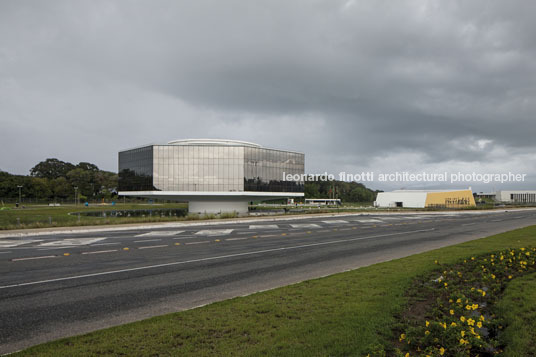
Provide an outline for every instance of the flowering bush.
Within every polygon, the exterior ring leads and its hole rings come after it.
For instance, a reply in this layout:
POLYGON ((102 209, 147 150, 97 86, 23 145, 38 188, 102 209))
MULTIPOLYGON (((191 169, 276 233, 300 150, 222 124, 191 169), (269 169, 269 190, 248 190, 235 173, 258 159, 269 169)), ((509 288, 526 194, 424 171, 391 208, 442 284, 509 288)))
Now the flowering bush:
POLYGON ((483 256, 472 257, 454 265, 447 266, 435 261, 439 268, 433 275, 420 278, 413 284, 416 288, 409 294, 413 302, 402 320, 401 326, 397 329, 398 341, 397 356, 457 356, 494 355, 502 351, 498 338, 504 324, 500 317, 496 316, 493 311, 493 305, 499 299, 508 281, 526 273, 536 271, 535 260, 536 248, 521 248, 516 250, 512 249, 483 256), (422 313, 416 315, 412 313, 412 306, 425 302, 422 313))

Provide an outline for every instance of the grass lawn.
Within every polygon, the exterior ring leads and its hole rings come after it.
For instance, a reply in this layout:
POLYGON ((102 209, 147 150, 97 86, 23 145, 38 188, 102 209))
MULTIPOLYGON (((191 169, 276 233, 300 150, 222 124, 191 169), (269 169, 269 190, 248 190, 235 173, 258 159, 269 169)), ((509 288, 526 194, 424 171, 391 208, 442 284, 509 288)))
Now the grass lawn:
POLYGON ((138 210, 161 209, 186 209, 188 204, 182 203, 148 204, 128 204, 117 203, 115 206, 91 204, 88 208, 83 205, 65 205, 57 207, 51 207, 40 205, 28 205, 24 208, 4 210, 0 210, 0 230, 6 229, 36 228, 87 225, 118 224, 123 223, 148 222, 169 221, 179 219, 176 217, 108 217, 107 218, 86 216, 81 214, 79 219, 77 215, 69 215, 69 213, 78 212, 95 212, 119 210, 138 210))
MULTIPOLYGON (((407 301, 405 293, 416 276, 430 272, 438 267, 433 262, 439 258, 445 265, 472 256, 509 248, 536 245, 536 225, 494 236, 366 267, 269 291, 224 301, 199 308, 153 318, 76 337, 59 340, 34 347, 16 354, 18 356, 65 356, 98 355, 154 356, 179 355, 211 356, 216 355, 338 356, 365 355, 379 345, 387 345, 395 338, 392 328, 396 322, 395 316, 403 310, 407 301)), ((518 322, 531 324, 526 328, 536 329, 534 318, 518 322)), ((531 294, 535 294, 536 283, 527 288, 531 294)), ((518 329, 511 332, 514 337, 518 334, 518 329)), ((516 296, 517 292, 513 289, 512 296, 516 296)), ((513 318, 512 323, 520 321, 513 318)), ((518 292, 522 295, 528 292, 518 292)))
POLYGON ((519 356, 536 356, 536 272, 513 280, 506 289, 503 298, 497 306, 500 314, 504 316, 508 324, 503 336, 503 342, 508 346, 504 352, 504 356, 518 357, 519 356))

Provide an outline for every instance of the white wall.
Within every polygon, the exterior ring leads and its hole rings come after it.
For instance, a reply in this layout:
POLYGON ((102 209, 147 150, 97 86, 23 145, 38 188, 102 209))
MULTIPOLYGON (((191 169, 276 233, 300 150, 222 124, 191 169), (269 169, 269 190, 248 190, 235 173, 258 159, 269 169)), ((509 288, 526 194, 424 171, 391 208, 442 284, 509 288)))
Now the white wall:
POLYGON ((424 208, 427 196, 427 192, 405 191, 394 191, 392 192, 382 192, 378 193, 376 200, 376 206, 383 207, 396 207, 395 202, 403 202, 403 207, 420 208, 424 208))

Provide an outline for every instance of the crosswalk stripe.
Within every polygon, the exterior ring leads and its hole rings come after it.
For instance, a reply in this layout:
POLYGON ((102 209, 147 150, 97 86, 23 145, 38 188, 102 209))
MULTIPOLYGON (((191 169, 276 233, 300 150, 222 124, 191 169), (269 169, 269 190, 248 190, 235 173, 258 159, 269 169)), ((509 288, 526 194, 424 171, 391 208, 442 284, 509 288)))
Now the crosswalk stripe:
POLYGON ((185 231, 153 231, 149 232, 136 235, 134 236, 136 237, 155 236, 172 236, 177 235, 184 232, 185 231))

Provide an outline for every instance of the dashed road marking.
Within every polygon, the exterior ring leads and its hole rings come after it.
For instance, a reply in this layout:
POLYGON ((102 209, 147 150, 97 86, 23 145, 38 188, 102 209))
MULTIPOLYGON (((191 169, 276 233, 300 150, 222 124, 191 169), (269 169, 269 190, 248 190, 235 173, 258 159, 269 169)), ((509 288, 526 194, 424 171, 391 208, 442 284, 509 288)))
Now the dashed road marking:
POLYGON ((321 222, 324 222, 322 223, 329 224, 346 224, 350 222, 343 220, 326 220, 321 222))
POLYGON ((186 245, 203 244, 206 243, 210 243, 210 241, 200 241, 196 242, 191 242, 183 243, 186 245))
POLYGON ((41 259, 54 258, 58 257, 55 255, 52 255, 48 256, 42 256, 34 257, 16 258, 12 259, 12 261, 19 261, 34 260, 41 259))
POLYGON ((277 224, 276 226, 275 224, 273 225, 251 225, 250 224, 249 229, 277 229, 279 228, 277 224))
POLYGON ((358 219, 355 221, 362 223, 371 223, 382 222, 381 220, 377 219, 358 219))
POLYGON ((234 229, 216 229, 212 230, 202 230, 195 233, 196 235, 213 236, 222 235, 226 235, 230 234, 233 230, 234 229))
POLYGON ((117 252, 119 250, 115 249, 114 250, 110 250, 94 251, 90 251, 80 253, 83 255, 98 254, 100 254, 113 252, 117 252))
POLYGON ((138 249, 148 249, 157 248, 166 247, 169 245, 155 245, 151 246, 146 246, 138 247, 138 249))
POLYGON ((134 241, 134 243, 147 242, 161 241, 161 239, 148 239, 146 240, 140 240, 134 241))
POLYGON ((229 238, 224 240, 229 241, 244 240, 249 238, 247 237, 242 237, 238 238, 239 237, 235 238, 229 238))
POLYGON ((183 231, 153 231, 145 233, 136 235, 135 236, 135 237, 154 236, 171 236, 179 234, 185 232, 183 231))
POLYGON ((290 224, 291 227, 296 228, 321 228, 321 226, 317 224, 290 224))
POLYGON ((118 245, 122 243, 96 243, 98 244, 93 244, 90 246, 99 246, 114 245, 118 245))

